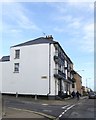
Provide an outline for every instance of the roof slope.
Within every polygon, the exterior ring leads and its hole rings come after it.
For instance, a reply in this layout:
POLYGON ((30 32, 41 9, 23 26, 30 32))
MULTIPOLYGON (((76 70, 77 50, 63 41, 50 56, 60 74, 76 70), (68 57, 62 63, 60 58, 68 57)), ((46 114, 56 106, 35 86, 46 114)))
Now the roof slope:
POLYGON ((25 46, 36 44, 51 43, 52 44, 57 42, 52 40, 54 39, 50 38, 41 37, 34 40, 32 40, 19 44, 14 46, 10 46, 12 47, 25 46))
POLYGON ((10 61, 10 56, 3 56, 0 60, 0 62, 10 61))
POLYGON ((45 37, 40 37, 36 39, 25 42, 17 45, 11 46, 12 47, 16 47, 27 46, 36 44, 40 44, 49 43, 54 44, 58 44, 59 46, 66 55, 70 62, 72 62, 65 52, 62 48, 60 44, 56 41, 53 41, 53 37, 51 36, 47 36, 45 37))

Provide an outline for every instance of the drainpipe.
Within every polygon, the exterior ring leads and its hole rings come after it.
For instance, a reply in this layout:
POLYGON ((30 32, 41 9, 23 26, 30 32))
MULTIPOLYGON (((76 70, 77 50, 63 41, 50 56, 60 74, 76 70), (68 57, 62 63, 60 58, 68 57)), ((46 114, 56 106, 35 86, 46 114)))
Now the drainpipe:
POLYGON ((51 92, 51 43, 49 43, 49 91, 48 96, 51 92))

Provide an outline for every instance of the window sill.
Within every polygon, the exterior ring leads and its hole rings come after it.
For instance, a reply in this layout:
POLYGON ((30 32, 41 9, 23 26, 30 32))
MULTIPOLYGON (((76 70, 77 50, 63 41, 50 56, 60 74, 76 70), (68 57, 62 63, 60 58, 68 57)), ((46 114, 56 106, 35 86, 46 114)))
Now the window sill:
POLYGON ((16 71, 12 73, 20 73, 18 71, 16 72, 16 71))
POLYGON ((13 58, 16 59, 21 59, 19 58, 13 58))

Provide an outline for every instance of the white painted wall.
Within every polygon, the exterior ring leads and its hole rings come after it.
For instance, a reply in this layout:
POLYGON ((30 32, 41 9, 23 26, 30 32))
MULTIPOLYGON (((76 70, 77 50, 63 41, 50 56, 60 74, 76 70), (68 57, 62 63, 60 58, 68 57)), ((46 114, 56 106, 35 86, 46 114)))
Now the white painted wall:
POLYGON ((53 44, 51 44, 51 94, 49 95, 58 95, 58 81, 55 77, 54 79, 54 74, 55 70, 54 72, 55 68, 54 56, 55 54, 55 48, 53 44))
POLYGON ((2 90, 2 64, 0 62, 0 93, 2 90))
MULTIPOLYGON (((10 64, 11 66, 10 61, 6 61, 8 62, 2 62, 2 92, 5 93, 6 92, 10 92, 11 90, 11 86, 13 85, 12 80, 11 72, 12 72, 11 68, 10 64)), ((13 80, 13 82, 14 82, 14 81, 13 80)))
POLYGON ((9 92, 14 93, 18 92, 20 94, 34 94, 43 95, 47 95, 49 91, 49 44, 38 44, 34 45, 31 45, 27 46, 17 47, 11 48, 11 52, 10 57, 11 55, 10 60, 11 58, 10 64, 6 62, 4 62, 3 67, 3 92, 9 92), (18 73, 14 73, 14 63, 20 63, 20 72, 18 73), (15 57, 15 51, 16 49, 20 49, 20 59, 14 59, 15 57), (47 79, 42 79, 42 76, 47 76, 47 79), (5 84, 6 83, 8 84, 5 84))
MULTIPOLYGON (((12 47, 10 50, 10 61, 2 63, 2 73, 1 70, 1 62, 0 65, 0 84, 2 80, 2 86, 0 86, 0 91, 2 88, 4 94, 5 93, 14 93, 18 92, 20 94, 28 94, 47 95, 49 92, 49 44, 45 43, 47 44, 37 44, 26 46, 16 47, 12 47), (19 73, 14 73, 14 63, 20 63, 20 69, 19 73), (16 49, 20 49, 20 59, 14 59, 15 57, 15 50, 18 50, 16 49), (42 78, 42 76, 46 76, 48 78, 42 78)), ((58 79, 54 78, 54 74, 55 64, 54 60, 55 48, 53 44, 51 44, 51 76, 50 91, 51 91, 50 95, 58 95, 58 79)), ((62 81, 63 89, 64 92, 66 89, 66 82, 62 81)))

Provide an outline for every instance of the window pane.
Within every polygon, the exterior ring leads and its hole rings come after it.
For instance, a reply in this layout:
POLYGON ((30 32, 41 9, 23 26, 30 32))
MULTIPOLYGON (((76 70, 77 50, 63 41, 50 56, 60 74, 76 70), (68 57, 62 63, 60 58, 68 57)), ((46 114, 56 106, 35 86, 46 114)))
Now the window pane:
POLYGON ((14 66, 14 72, 19 72, 19 63, 15 63, 14 66))
POLYGON ((20 57, 20 50, 15 50, 15 58, 19 59, 20 57))

